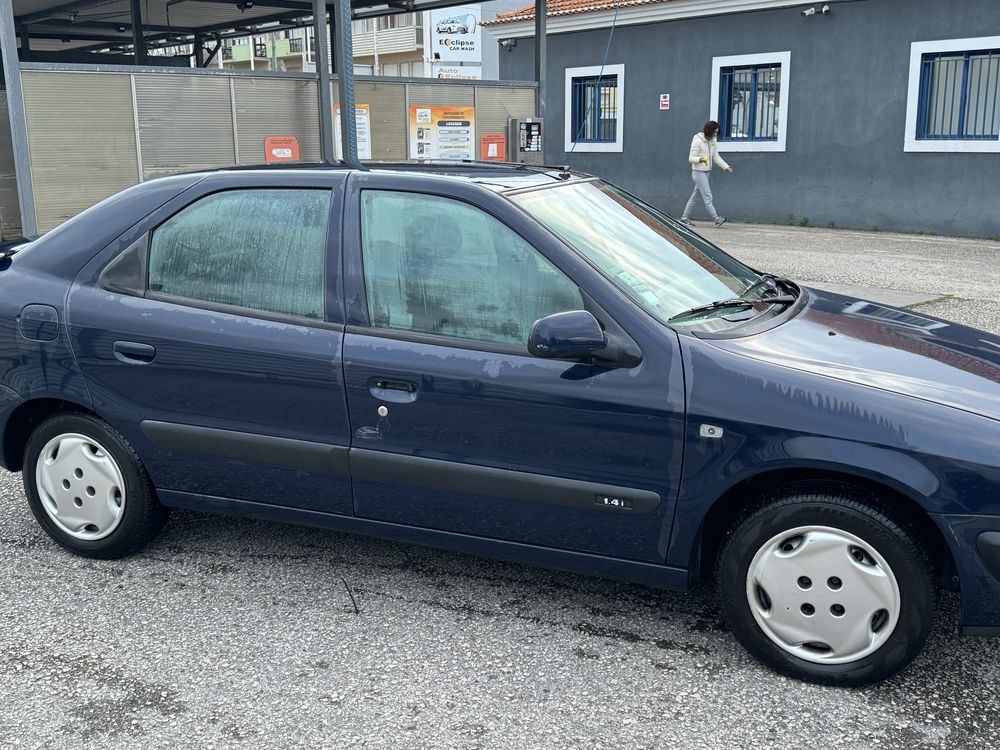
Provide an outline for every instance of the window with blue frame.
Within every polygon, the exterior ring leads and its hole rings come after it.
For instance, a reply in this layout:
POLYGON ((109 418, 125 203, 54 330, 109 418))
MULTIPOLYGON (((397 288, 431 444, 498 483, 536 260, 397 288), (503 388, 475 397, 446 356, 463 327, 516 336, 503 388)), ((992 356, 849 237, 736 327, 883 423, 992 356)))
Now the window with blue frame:
POLYGON ((996 140, 1000 135, 1000 48, 986 50, 928 53, 921 56, 920 86, 917 116, 917 140, 996 140))
POLYGON ((618 85, 618 74, 606 74, 594 76, 576 77, 572 78, 571 104, 572 128, 572 142, 577 143, 616 143, 619 116, 618 85))
POLYGON ((779 134, 779 118, 781 90, 781 63, 720 68, 719 105, 720 141, 777 141, 779 134))

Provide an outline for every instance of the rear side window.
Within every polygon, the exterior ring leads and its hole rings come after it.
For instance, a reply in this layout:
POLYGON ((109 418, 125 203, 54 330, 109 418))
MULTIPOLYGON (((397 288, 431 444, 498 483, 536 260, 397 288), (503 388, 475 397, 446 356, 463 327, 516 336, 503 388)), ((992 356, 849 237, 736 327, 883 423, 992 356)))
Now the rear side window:
POLYGON ((182 298, 308 318, 322 318, 324 313, 324 262, 331 200, 329 191, 308 189, 256 189, 221 192, 205 197, 169 219, 152 234, 149 255, 149 290, 182 298))

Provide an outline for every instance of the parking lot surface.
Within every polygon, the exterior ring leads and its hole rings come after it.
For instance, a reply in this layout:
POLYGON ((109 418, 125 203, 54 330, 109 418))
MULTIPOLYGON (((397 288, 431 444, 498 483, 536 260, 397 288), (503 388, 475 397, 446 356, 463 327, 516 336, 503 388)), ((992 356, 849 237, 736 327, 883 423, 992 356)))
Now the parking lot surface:
MULTIPOLYGON (((310 529, 178 511, 153 545, 131 559, 103 562, 74 557, 49 542, 27 511, 19 475, 0 474, 0 748, 674 748, 996 748, 1000 740, 1000 638, 959 638, 957 595, 945 594, 930 644, 906 673, 873 688, 844 690, 793 682, 754 663, 723 628, 710 589, 685 595, 310 529)), ((705 233, 754 266, 822 285, 920 295, 922 310, 1000 333, 1000 243, 826 230, 730 225, 705 233)))

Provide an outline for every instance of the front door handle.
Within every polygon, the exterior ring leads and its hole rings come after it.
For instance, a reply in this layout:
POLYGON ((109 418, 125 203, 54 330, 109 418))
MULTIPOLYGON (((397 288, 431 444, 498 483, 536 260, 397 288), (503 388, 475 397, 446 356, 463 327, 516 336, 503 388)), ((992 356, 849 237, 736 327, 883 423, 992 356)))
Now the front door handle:
POLYGON ((113 345, 114 356, 120 361, 127 364, 147 364, 152 362, 155 357, 156 351, 152 345, 128 341, 115 341, 113 345))
POLYGON ((418 393, 418 387, 416 383, 409 381, 379 377, 372 379, 369 383, 369 388, 371 395, 380 400, 393 403, 410 403, 416 400, 418 393))

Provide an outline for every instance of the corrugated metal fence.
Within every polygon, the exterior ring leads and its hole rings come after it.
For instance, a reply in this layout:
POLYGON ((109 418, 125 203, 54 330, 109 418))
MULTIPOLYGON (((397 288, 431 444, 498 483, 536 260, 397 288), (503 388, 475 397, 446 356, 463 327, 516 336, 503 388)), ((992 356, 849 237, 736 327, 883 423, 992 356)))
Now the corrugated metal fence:
MULTIPOLYGON (((38 230, 45 232, 98 201, 137 182, 172 173, 239 164, 264 162, 264 137, 269 135, 296 136, 302 161, 320 160, 316 80, 306 76, 265 76, 171 72, 118 71, 60 70, 23 70, 22 79, 38 230)), ((379 81, 358 81, 355 101, 369 105, 372 136, 372 157, 377 160, 399 160, 408 158, 408 105, 465 105, 477 107, 476 152, 480 134, 506 132, 507 117, 535 115, 535 88, 527 86, 455 82, 442 83, 379 81)), ((0 204, 0 218, 7 222, 6 212, 0 204)))

